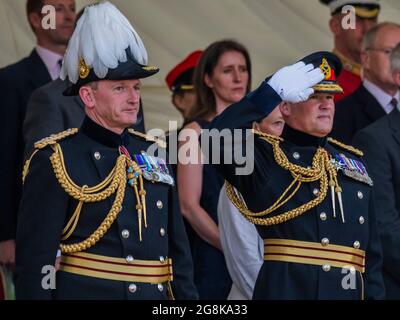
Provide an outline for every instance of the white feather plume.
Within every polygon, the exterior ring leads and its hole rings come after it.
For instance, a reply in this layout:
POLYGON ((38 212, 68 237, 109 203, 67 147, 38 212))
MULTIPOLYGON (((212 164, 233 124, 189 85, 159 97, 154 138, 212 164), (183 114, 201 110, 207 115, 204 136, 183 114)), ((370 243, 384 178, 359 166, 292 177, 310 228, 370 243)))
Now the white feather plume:
POLYGON ((126 49, 129 47, 135 61, 140 64, 147 65, 148 58, 146 49, 140 37, 126 18, 114 5, 107 1, 104 1, 99 4, 88 6, 79 20, 75 30, 69 42, 64 58, 60 76, 64 81, 67 76, 72 83, 77 83, 79 76, 79 72, 78 68, 80 59, 84 59, 85 63, 94 70, 95 74, 100 78, 104 78, 110 68, 116 68, 120 62, 127 62, 126 49))

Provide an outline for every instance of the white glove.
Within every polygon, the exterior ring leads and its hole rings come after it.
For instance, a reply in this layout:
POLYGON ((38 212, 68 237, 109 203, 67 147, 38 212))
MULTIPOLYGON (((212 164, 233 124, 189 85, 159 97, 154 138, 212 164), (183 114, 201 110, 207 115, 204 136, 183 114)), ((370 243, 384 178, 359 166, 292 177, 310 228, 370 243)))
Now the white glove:
POLYGON ((294 103, 305 101, 309 98, 310 95, 314 93, 312 87, 324 79, 324 73, 318 68, 316 68, 311 64, 306 65, 301 61, 292 65, 284 67, 277 71, 271 78, 268 83, 280 96, 283 101, 294 103))

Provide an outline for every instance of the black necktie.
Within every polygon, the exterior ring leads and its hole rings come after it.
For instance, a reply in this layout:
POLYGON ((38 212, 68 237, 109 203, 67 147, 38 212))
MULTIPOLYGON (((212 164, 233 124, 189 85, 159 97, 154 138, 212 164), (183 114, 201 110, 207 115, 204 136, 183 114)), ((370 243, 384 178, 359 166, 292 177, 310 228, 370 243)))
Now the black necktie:
POLYGON ((395 108, 397 108, 398 102, 396 98, 392 98, 391 102, 389 103, 395 108))

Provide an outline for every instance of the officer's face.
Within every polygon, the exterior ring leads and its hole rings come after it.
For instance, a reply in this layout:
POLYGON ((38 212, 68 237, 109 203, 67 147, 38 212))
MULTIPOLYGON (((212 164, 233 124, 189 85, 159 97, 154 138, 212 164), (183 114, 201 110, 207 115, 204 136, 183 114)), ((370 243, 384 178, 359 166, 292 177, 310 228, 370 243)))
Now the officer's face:
POLYGON ((334 97, 330 94, 317 93, 311 96, 307 101, 295 104, 282 103, 281 110, 282 114, 285 121, 289 126, 300 131, 319 137, 323 137, 329 134, 332 129, 334 113, 334 97))
POLYGON ((385 90, 387 87, 390 91, 390 88, 395 86, 390 66, 390 55, 391 51, 400 41, 400 27, 387 26, 381 28, 377 33, 372 45, 364 51, 362 53, 362 63, 364 70, 364 74, 366 78, 385 90))
POLYGON ((228 51, 221 55, 211 75, 206 75, 204 80, 207 86, 213 91, 216 101, 217 106, 225 107, 242 99, 246 93, 247 86, 249 78, 248 68, 247 67, 245 58, 242 53, 235 51, 228 51))
MULTIPOLYGON (((139 80, 127 80, 115 81, 103 80, 98 82, 97 88, 89 90, 92 97, 93 97, 93 101, 89 103, 92 106, 88 106, 86 102, 88 112, 91 112, 93 116, 100 120, 99 122, 105 127, 115 132, 122 132, 122 130, 136 123, 138 113, 140 104, 140 92, 141 84, 139 80)), ((85 101, 86 97, 81 100, 85 101)))

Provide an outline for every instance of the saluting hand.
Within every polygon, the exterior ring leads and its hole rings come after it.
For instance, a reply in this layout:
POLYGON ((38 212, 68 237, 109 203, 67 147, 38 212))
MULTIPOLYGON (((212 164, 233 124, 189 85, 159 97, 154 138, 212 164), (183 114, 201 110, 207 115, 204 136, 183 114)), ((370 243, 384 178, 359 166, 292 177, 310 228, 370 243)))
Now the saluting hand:
POLYGON ((313 86, 323 80, 324 76, 323 72, 319 68, 315 68, 312 64, 306 64, 301 61, 292 65, 284 67, 277 71, 271 78, 268 83, 280 96, 283 101, 294 103, 305 101, 314 93, 313 86))

